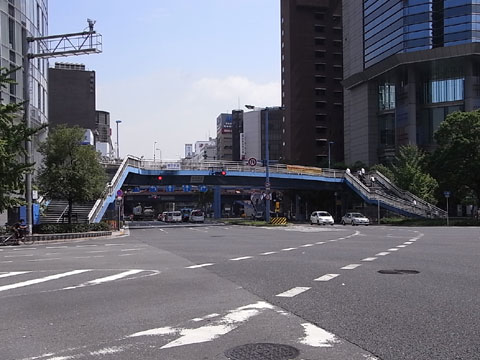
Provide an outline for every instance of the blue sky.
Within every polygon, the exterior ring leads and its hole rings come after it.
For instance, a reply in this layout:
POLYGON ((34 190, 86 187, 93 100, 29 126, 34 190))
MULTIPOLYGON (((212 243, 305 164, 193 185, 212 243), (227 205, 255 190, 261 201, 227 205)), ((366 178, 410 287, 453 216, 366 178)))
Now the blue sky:
MULTIPOLYGON (((95 30, 103 36, 103 54, 52 59, 50 66, 56 61, 86 64, 87 69, 96 71, 97 85, 97 109, 111 112, 111 123, 118 119, 122 120, 119 131, 121 155, 131 154, 153 159, 154 141, 160 150, 156 152, 157 159, 161 155, 163 159, 177 159, 184 154, 184 144, 216 136, 216 117, 221 113, 230 111, 246 104, 265 106, 280 105, 280 0, 142 0, 137 2, 124 0, 49 0, 49 34, 77 32, 87 28, 86 18, 96 19, 95 30)), ((114 142, 116 138, 115 126, 112 126, 114 142)))

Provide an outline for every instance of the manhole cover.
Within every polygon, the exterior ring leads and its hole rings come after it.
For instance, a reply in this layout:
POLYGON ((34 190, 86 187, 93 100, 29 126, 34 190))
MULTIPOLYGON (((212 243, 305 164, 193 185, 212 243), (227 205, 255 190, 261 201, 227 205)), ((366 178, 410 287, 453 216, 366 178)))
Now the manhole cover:
POLYGON ((416 270, 406 270, 392 269, 390 270, 379 270, 378 272, 382 274, 396 274, 400 275, 405 274, 417 274, 420 272, 416 270))
POLYGON ((269 343, 254 343, 240 346, 228 350, 224 353, 230 360, 287 360, 297 358, 300 352, 294 347, 286 345, 269 343))

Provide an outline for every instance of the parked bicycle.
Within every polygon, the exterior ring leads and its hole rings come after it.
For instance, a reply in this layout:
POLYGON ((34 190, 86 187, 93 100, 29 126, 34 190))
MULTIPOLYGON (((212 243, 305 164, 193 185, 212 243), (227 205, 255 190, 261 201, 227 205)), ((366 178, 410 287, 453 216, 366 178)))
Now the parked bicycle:
POLYGON ((0 241, 0 245, 17 245, 21 243, 26 245, 30 245, 34 243, 36 239, 32 236, 29 236, 27 229, 20 225, 15 224, 14 226, 9 226, 7 223, 5 226, 6 230, 6 234, 0 241))

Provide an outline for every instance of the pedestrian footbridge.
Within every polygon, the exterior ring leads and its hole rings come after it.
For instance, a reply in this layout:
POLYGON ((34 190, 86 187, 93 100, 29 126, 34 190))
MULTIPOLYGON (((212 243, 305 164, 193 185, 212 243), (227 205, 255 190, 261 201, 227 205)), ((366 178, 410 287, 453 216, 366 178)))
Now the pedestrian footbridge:
MULTIPOLYGON (((132 156, 127 156, 120 165, 112 180, 108 183, 100 198, 96 201, 88 216, 88 221, 92 223, 101 221, 109 205, 114 202, 125 186, 151 186, 162 187, 186 185, 214 189, 214 207, 219 206, 220 196, 220 188, 225 187, 243 187, 264 189, 266 177, 265 166, 250 166, 243 162, 210 161, 199 163, 194 163, 187 160, 173 161, 156 161, 146 160, 132 156)), ((377 172, 370 174, 377 179, 373 184, 359 177, 343 170, 328 169, 293 165, 277 164, 270 164, 269 169, 269 177, 271 190, 321 190, 335 192, 343 192, 347 191, 357 194, 366 203, 409 217, 446 217, 445 211, 434 206, 409 193, 398 188, 381 174, 377 172)))

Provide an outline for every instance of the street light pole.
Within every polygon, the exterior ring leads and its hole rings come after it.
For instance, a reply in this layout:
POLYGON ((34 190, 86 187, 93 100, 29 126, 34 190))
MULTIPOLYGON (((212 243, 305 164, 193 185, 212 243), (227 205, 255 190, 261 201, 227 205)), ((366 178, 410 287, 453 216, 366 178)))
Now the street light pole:
POLYGON ((269 164, 269 109, 267 106, 265 109, 265 148, 266 178, 265 182, 266 198, 266 210, 265 219, 268 224, 270 221, 270 187, 269 164))
POLYGON ((117 159, 120 159, 119 150, 119 123, 123 122, 120 120, 116 120, 116 127, 117 143, 117 159))
POLYGON ((157 142, 155 140, 154 145, 154 154, 153 152, 154 157, 153 158, 155 164, 156 158, 156 146, 157 142))
POLYGON ((331 145, 335 144, 334 143, 333 141, 329 141, 328 144, 328 167, 330 170, 331 166, 331 145))

